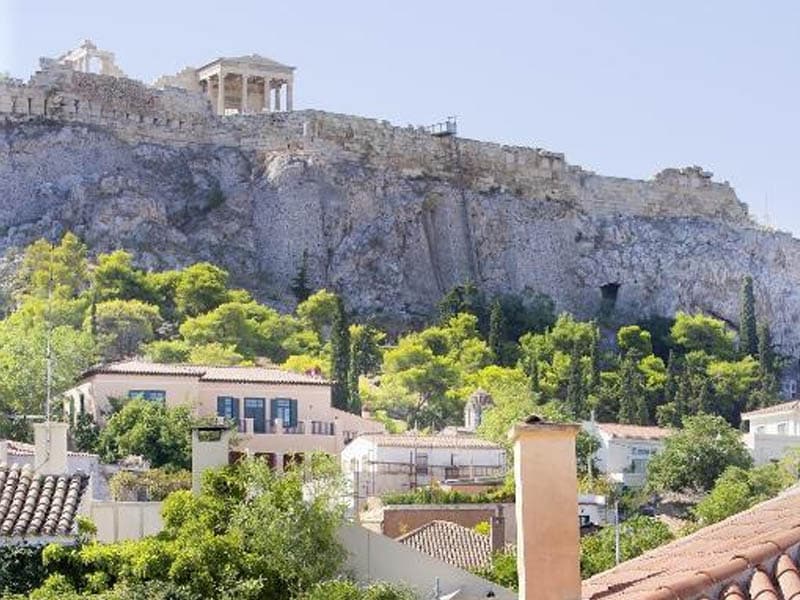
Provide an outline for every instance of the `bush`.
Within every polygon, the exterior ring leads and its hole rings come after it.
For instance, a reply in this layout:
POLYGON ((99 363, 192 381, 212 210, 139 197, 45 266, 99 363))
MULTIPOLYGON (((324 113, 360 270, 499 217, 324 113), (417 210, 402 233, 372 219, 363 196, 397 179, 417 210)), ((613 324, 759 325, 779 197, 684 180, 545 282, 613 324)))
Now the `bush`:
POLYGON ((191 472, 187 470, 180 470, 174 471, 158 468, 140 472, 134 471, 121 471, 112 477, 110 483, 111 493, 114 500, 121 501, 161 501, 174 491, 191 489, 191 472))
POLYGON ((0 595, 17 593, 24 594, 41 585, 46 576, 46 570, 42 560, 42 547, 27 545, 0 546, 0 595))
POLYGON ((391 492, 383 495, 381 499, 384 505, 438 504, 476 504, 506 502, 514 501, 514 492, 505 488, 498 488, 485 493, 469 494, 457 491, 446 491, 434 485, 429 487, 421 488, 406 492, 391 492))

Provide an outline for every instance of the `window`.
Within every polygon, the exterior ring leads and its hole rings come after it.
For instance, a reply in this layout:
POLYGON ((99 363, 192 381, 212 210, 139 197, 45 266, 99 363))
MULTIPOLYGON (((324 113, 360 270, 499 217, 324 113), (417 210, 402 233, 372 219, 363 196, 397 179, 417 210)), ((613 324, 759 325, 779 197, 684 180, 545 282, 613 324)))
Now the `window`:
POLYGON ((445 468, 445 480, 458 479, 459 477, 459 467, 455 466, 445 468))
POLYGON ((648 460, 639 458, 632 459, 632 466, 631 473, 645 474, 648 460))
POLYGON ((760 434, 764 434, 765 432, 765 426, 763 425, 761 425, 756 428, 756 433, 760 434))
POLYGON ((217 399, 217 415, 226 419, 226 420, 239 421, 239 399, 234 397, 226 396, 219 396, 217 399))
POLYGON ((253 433, 266 433, 265 398, 244 398, 244 415, 246 419, 253 419, 253 433))
POLYGON ((417 453, 415 458, 416 474, 428 475, 428 457, 427 453, 417 453))
POLYGON ((297 401, 293 399, 283 398, 273 398, 271 401, 271 405, 270 409, 271 413, 271 418, 274 422, 275 419, 281 419, 284 427, 297 427, 297 401))
POLYGON ((787 430, 787 423, 783 422, 785 423, 779 423, 777 426, 777 433, 780 435, 785 435, 787 430))
POLYGON ((128 390, 128 399, 142 399, 148 401, 156 402, 164 404, 166 399, 166 392, 162 390, 128 390))

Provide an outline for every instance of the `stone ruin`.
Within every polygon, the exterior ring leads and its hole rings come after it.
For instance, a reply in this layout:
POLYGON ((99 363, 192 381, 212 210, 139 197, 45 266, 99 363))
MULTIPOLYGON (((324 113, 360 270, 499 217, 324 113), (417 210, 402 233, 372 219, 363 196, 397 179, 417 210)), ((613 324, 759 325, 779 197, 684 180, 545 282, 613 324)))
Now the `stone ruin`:
POLYGON ((564 155, 539 148, 509 146, 454 137, 438 137, 422 128, 393 126, 389 122, 312 110, 293 110, 293 79, 295 68, 256 54, 217 58, 197 68, 188 67, 173 75, 162 76, 151 85, 126 77, 116 63, 114 54, 88 41, 55 59, 41 58, 40 68, 27 83, 11 79, 0 82, 0 120, 10 121, 43 119, 101 125, 125 141, 185 146, 204 144, 235 147, 254 152, 293 151, 351 158, 381 169, 394 169, 409 180, 436 179, 458 183, 481 193, 510 192, 520 197, 546 198, 595 215, 706 216, 742 223, 748 221, 747 209, 727 182, 714 182, 711 174, 699 167, 665 169, 649 181, 601 176, 566 162, 564 155))

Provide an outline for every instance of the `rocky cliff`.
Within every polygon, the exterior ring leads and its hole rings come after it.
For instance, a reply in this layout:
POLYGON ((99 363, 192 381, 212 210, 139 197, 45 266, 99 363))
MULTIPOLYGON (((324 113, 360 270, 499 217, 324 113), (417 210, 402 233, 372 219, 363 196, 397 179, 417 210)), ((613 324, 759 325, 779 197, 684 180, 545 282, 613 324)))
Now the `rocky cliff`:
POLYGON ((353 309, 394 321, 427 316, 445 291, 470 278, 488 292, 534 290, 550 294, 561 308, 587 317, 598 313, 604 291, 620 315, 633 317, 701 309, 736 324, 740 281, 745 273, 754 276, 760 313, 771 320, 775 337, 787 353, 800 350, 800 332, 794 327, 800 314, 800 243, 789 235, 762 230, 752 223, 730 187, 697 168, 666 170, 648 182, 604 177, 568 164, 561 155, 536 149, 512 148, 456 138, 435 138, 421 131, 391 127, 385 123, 312 111, 275 115, 218 117, 149 88, 129 92, 135 82, 103 76, 60 73, 28 84, 0 85, 0 244, 7 270, 22 246, 41 236, 56 237, 68 229, 80 235, 95 252, 121 247, 134 250, 143 266, 162 268, 208 259, 229 268, 235 281, 275 304, 291 305, 289 286, 304 250, 309 250, 312 282, 345 292, 353 309))

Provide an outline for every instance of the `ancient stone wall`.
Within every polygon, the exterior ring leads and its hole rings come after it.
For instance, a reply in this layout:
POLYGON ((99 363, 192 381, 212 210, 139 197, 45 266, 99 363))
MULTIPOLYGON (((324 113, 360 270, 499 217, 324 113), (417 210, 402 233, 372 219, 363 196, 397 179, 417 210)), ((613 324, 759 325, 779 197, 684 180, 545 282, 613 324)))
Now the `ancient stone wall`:
POLYGON ((556 201, 593 215, 608 216, 619 214, 661 217, 703 216, 747 224, 747 209, 737 198, 729 184, 711 181, 711 175, 697 167, 665 170, 649 181, 605 177, 566 163, 564 155, 533 148, 509 146, 459 138, 433 137, 421 128, 397 127, 383 121, 311 110, 225 117, 216 117, 204 95, 173 87, 160 90, 130 79, 48 68, 33 76, 27 85, 16 82, 0 83, 0 114, 6 119, 46 118, 104 126, 126 141, 186 145, 211 144, 261 152, 293 150, 400 172, 406 178, 440 180, 461 189, 480 193, 505 192, 522 198, 556 201))

